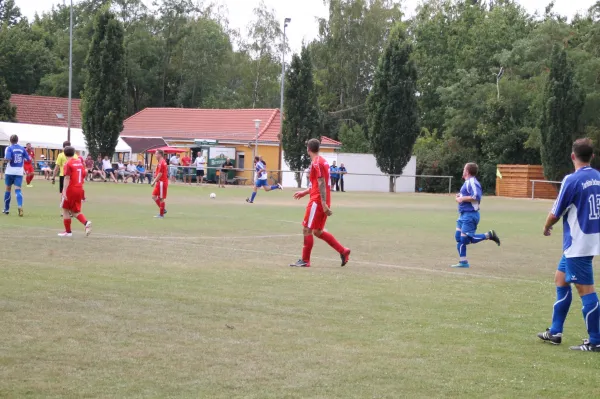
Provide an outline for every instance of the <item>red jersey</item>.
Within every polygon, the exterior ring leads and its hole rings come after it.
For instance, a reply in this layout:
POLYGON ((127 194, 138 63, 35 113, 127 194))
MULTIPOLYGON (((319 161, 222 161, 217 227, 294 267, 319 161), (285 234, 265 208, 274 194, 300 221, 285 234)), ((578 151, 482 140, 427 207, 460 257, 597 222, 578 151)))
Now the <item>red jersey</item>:
POLYGON ((155 178, 160 172, 161 176, 160 179, 157 181, 166 182, 168 183, 168 173, 166 161, 165 162, 164 157, 158 164, 155 171, 155 178))
POLYGON ((322 202, 321 197, 318 185, 318 179, 323 178, 325 182, 326 188, 326 204, 330 207, 330 182, 329 165, 327 161, 321 156, 317 156, 313 161, 311 166, 309 178, 311 183, 310 194, 310 200, 318 203, 319 204, 322 202))
POLYGON ((27 165, 32 165, 33 159, 34 161, 35 153, 33 149, 26 149, 26 151, 30 158, 30 160, 24 160, 24 164, 27 165))
POLYGON ((68 191, 78 190, 83 190, 83 186, 86 175, 86 170, 80 158, 71 158, 67 163, 64 168, 64 175, 70 177, 68 188, 67 186, 68 191))
POLYGON ((191 158, 187 156, 185 156, 181 159, 182 163, 182 166, 190 166, 191 162, 191 158))

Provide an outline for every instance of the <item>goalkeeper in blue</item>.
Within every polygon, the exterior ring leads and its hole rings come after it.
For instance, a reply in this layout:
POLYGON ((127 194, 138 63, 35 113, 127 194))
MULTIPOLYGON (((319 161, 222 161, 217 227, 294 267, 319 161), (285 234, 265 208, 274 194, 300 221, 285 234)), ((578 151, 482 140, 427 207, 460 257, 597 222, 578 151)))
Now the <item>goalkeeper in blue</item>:
POLYGON ((600 255, 600 173, 589 165, 593 157, 593 146, 590 139, 585 138, 574 141, 571 157, 576 171, 564 178, 557 198, 544 226, 543 232, 544 236, 550 236, 553 227, 562 217, 563 221, 563 256, 559 262, 555 277, 557 301, 554 303, 551 327, 537 335, 541 340, 557 345, 562 342, 563 326, 572 302, 571 282, 575 287, 583 303, 582 312, 588 335, 581 345, 571 346, 570 350, 600 352, 600 304, 595 290, 592 263, 594 256, 600 255))
POLYGON ((474 244, 487 240, 493 241, 500 247, 500 239, 493 229, 484 234, 476 234, 477 227, 480 220, 480 204, 482 197, 482 191, 481 186, 476 177, 478 173, 478 165, 474 163, 467 163, 463 170, 463 178, 465 181, 460 191, 456 196, 456 201, 458 204, 459 217, 457 221, 455 236, 459 258, 459 263, 450 266, 454 268, 469 268, 470 265, 467 259, 467 245, 474 244))

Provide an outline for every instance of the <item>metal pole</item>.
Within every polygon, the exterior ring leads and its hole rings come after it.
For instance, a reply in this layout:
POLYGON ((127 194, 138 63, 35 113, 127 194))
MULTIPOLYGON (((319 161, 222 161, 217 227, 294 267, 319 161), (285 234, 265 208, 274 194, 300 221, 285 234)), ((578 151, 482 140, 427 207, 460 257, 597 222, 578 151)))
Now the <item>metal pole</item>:
POLYGON ((450 177, 449 180, 449 193, 450 195, 452 191, 450 190, 452 190, 451 186, 452 182, 452 177, 450 177))
POLYGON ((72 92, 72 58, 73 36, 73 0, 71 0, 70 5, 70 25, 69 32, 70 36, 69 51, 69 79, 68 88, 69 92, 68 97, 68 122, 67 137, 67 141, 70 141, 71 131, 71 114, 72 92))
POLYGON ((536 198, 534 196, 535 190, 535 181, 532 181, 532 196, 531 198, 532 200, 536 198))
MULTIPOLYGON (((282 61, 282 65, 280 95, 280 131, 279 135, 278 156, 278 170, 282 170, 282 147, 283 125, 283 117, 284 95, 285 71, 285 57, 286 35, 286 30, 288 23, 292 21, 289 17, 284 19, 283 34, 282 61)), ((279 183, 282 183, 282 176, 280 171, 278 177, 279 183)))

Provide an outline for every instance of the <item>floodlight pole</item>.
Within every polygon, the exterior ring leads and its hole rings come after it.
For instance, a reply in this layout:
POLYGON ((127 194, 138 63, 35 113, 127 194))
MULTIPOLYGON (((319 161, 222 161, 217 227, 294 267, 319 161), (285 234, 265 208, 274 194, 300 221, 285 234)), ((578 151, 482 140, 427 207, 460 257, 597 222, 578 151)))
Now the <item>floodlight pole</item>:
POLYGON ((285 57, 286 35, 286 29, 288 25, 291 21, 291 18, 284 18, 283 35, 282 60, 281 86, 280 101, 280 131, 279 135, 278 156, 278 178, 280 185, 282 182, 282 177, 281 173, 282 167, 282 148, 283 126, 283 118, 284 94, 285 72, 285 57))
MULTIPOLYGON (((253 154, 253 161, 254 163, 254 159, 258 156, 258 139, 260 127, 261 120, 260 119, 256 119, 253 121, 255 125, 255 142, 253 154)), ((252 174, 253 178, 252 181, 254 181, 254 174, 252 174)))
POLYGON ((73 0, 70 0, 70 21, 69 34, 70 38, 69 43, 69 75, 68 92, 69 90, 68 97, 68 116, 67 137, 67 141, 70 141, 71 133, 71 115, 72 93, 72 58, 73 36, 73 0))

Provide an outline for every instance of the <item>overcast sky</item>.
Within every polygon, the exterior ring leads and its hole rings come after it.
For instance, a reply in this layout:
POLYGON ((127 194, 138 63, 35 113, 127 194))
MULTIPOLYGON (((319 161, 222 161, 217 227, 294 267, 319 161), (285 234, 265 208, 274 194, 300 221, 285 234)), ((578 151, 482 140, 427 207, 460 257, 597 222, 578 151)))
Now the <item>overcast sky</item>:
MULTIPOLYGON (((286 17, 292 18, 292 22, 287 30, 290 47, 295 51, 299 50, 303 40, 308 42, 317 36, 318 32, 317 17, 327 17, 328 11, 322 0, 263 0, 269 8, 275 9, 276 15, 281 20, 286 17)), ((252 10, 259 4, 260 0, 215 0, 227 7, 231 27, 244 32, 249 21, 253 19, 252 10)), ((30 19, 34 16, 36 12, 41 13, 50 10, 53 4, 60 3, 64 0, 16 0, 16 5, 21 8, 22 13, 30 19)), ((579 11, 585 11, 594 4, 596 0, 555 0, 555 11, 570 18, 579 11)), ((541 14, 550 0, 518 0, 531 12, 539 11, 541 14)), ((407 15, 411 16, 420 0, 405 0, 403 8, 407 15)), ((146 4, 151 4, 152 0, 144 0, 146 4)), ((72 0, 76 3, 79 0, 72 0)))

